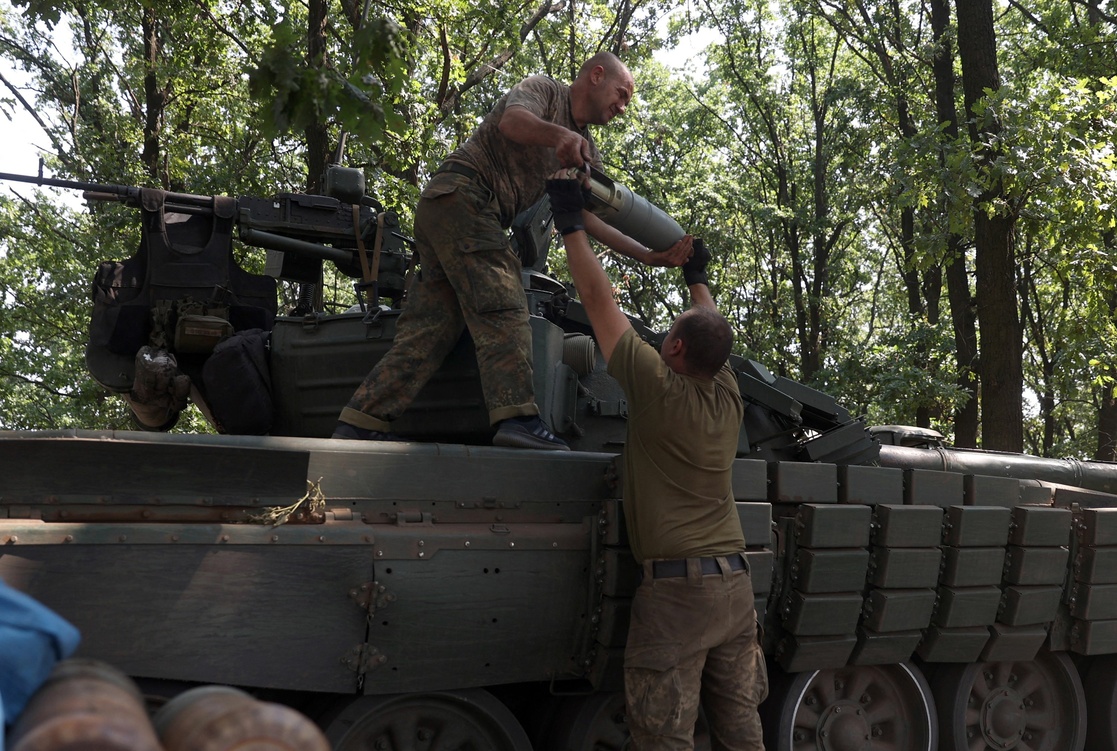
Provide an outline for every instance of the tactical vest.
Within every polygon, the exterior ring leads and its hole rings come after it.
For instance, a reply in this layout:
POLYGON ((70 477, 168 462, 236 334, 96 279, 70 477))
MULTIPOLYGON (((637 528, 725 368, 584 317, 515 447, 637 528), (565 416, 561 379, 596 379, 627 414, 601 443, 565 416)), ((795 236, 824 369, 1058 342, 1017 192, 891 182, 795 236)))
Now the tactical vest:
POLYGON ((102 261, 94 279, 92 290, 93 306, 85 361, 94 379, 113 392, 126 393, 132 385, 135 353, 148 343, 173 352, 180 359, 203 359, 224 335, 253 328, 271 330, 277 310, 275 279, 246 272, 234 261, 232 239, 238 203, 233 197, 199 197, 141 188, 142 235, 137 253, 124 261, 102 261))

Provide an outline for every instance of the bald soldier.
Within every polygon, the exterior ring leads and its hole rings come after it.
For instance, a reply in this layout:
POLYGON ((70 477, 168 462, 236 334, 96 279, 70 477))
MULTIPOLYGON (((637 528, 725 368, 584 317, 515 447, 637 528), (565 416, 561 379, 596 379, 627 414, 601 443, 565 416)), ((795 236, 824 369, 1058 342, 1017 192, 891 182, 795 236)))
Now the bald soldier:
MULTIPOLYGON (((533 391, 529 316, 521 278, 521 261, 510 245, 508 231, 514 218, 542 197, 547 177, 561 167, 603 166, 588 126, 605 125, 624 112, 633 97, 634 81, 627 67, 612 53, 598 53, 583 64, 575 81, 568 86, 536 74, 518 83, 496 105, 465 144, 449 155, 424 189, 416 210, 414 233, 420 272, 409 291, 392 348, 364 379, 340 415, 332 437, 371 440, 396 440, 390 429, 468 328, 475 346, 482 389, 491 425, 496 426, 494 445, 526 448, 570 450, 540 419, 533 391)), ((649 265, 682 265, 689 249, 680 242, 663 253, 655 253, 592 215, 587 217, 586 232, 613 250, 649 265)))

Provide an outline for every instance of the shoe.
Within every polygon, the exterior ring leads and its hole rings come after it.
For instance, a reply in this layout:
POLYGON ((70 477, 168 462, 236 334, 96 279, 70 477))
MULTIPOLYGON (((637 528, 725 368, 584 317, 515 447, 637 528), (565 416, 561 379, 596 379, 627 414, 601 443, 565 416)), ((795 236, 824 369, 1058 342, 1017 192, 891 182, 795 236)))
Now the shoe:
POLYGON ((506 447, 569 451, 569 447, 564 441, 553 434, 541 420, 538 416, 511 418, 501 421, 496 434, 493 439, 493 445, 506 447))
POLYGON ((375 441, 401 441, 403 439, 396 435, 391 433, 364 428, 356 426, 338 420, 331 438, 336 439, 362 440, 375 441))

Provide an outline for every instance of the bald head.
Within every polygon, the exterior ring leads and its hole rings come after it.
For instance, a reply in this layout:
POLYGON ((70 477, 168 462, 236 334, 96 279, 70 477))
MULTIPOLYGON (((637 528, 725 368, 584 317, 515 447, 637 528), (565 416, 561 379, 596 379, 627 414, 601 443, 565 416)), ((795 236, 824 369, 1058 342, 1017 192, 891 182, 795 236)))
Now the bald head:
POLYGON ((578 74, 578 78, 581 79, 589 76, 594 69, 599 66, 604 69, 606 76, 610 77, 618 75, 630 75, 627 68, 615 54, 606 51, 597 53, 585 61, 581 67, 578 74))

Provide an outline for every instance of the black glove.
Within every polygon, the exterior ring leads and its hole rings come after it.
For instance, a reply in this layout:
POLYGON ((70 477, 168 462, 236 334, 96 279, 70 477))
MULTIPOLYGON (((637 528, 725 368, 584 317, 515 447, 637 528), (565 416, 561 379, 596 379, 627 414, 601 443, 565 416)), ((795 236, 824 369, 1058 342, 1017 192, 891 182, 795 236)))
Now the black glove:
POLYGON ((691 257, 682 267, 685 282, 688 286, 694 284, 708 284, 706 268, 711 257, 701 238, 694 238, 693 243, 693 252, 691 257))
POLYGON ((576 231, 585 230, 582 211, 585 203, 581 182, 571 179, 547 179, 546 184, 546 191, 550 199, 554 225, 563 235, 576 231))

